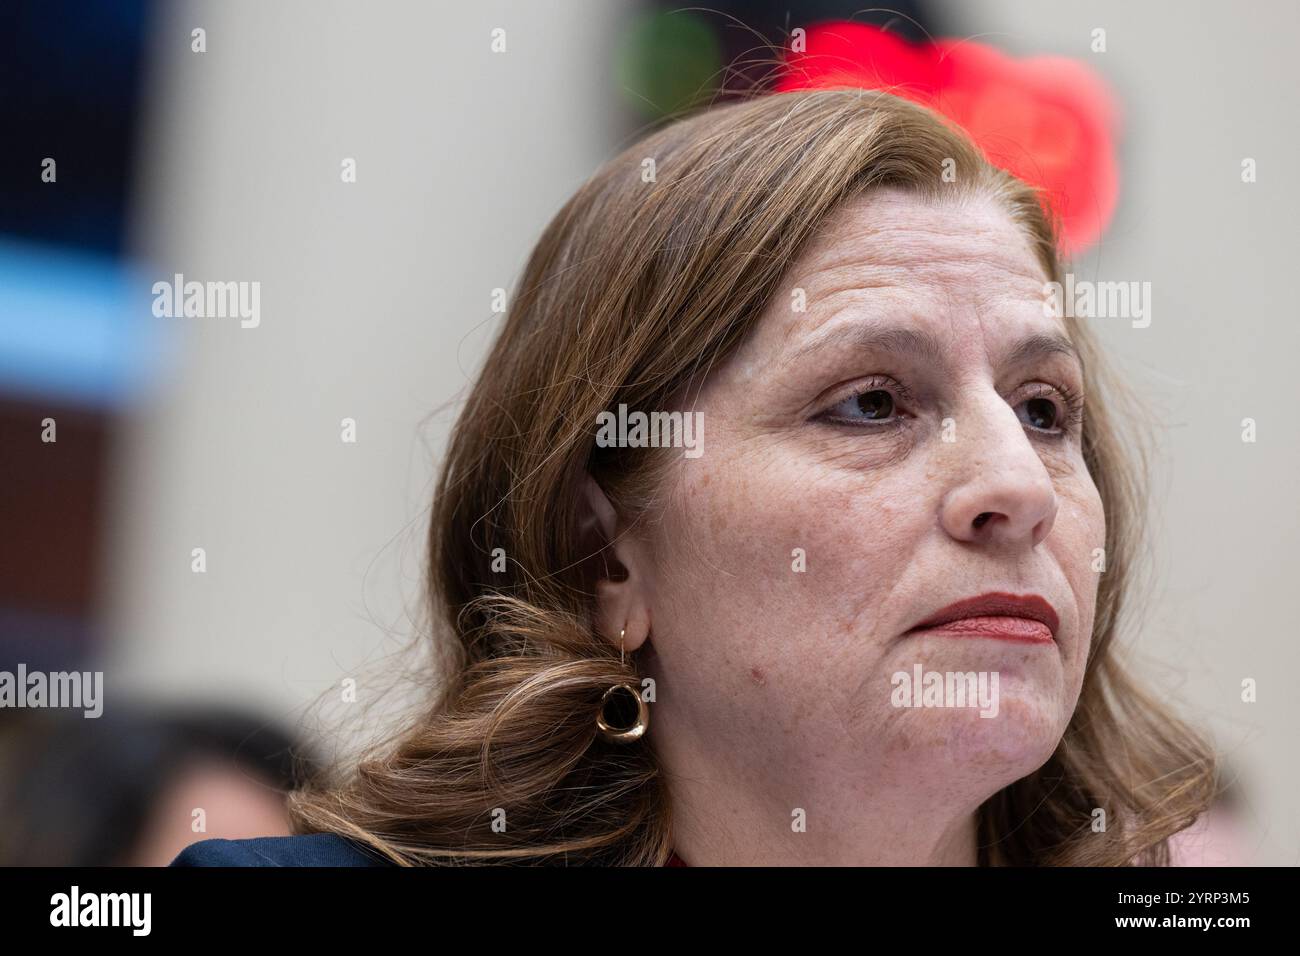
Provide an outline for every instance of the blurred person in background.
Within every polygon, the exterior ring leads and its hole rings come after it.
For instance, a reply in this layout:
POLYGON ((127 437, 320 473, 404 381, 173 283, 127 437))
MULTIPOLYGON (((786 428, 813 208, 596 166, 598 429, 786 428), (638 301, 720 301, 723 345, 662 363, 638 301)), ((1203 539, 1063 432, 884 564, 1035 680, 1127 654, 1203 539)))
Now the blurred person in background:
POLYGON ((164 866, 186 846, 207 836, 234 838, 289 832, 284 794, 295 785, 305 754, 288 734, 243 711, 213 708, 174 712, 114 709, 95 719, 49 710, 0 710, 0 866, 164 866))

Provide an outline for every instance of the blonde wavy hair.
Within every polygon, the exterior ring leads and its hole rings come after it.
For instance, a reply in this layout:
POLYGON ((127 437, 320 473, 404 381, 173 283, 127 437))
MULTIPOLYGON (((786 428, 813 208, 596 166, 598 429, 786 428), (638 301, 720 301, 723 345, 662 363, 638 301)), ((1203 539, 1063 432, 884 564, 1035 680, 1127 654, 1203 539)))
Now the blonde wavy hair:
MULTIPOLYGON (((606 573, 603 546, 591 538, 580 485, 590 474, 629 523, 654 512, 664 459, 638 449, 595 447, 596 414, 618 405, 656 409, 739 343, 806 242, 847 198, 878 187, 896 187, 934 198, 957 190, 994 196, 1027 234, 1048 278, 1062 279, 1054 230, 1034 190, 988 163, 962 133, 928 110, 884 93, 852 89, 767 95, 714 107, 665 127, 606 164, 567 202, 546 229, 527 264, 503 327, 454 427, 437 483, 429 532, 428 589, 436 679, 426 705, 358 762, 342 766, 290 796, 295 832, 336 832, 404 865, 478 862, 663 865, 673 848, 671 801, 651 735, 634 746, 609 744, 596 734, 596 709, 610 684, 638 676, 635 654, 625 663, 594 627, 594 580, 606 573), (494 809, 508 810, 509 828, 493 832, 494 809), (646 158, 655 160, 656 182, 642 181, 646 158), (940 176, 947 160, 957 179, 940 176)), ((1119 383, 1105 380, 1102 357, 1085 327, 1067 317, 1068 330, 1083 356, 1089 409, 1083 432, 1084 456, 1105 507, 1107 569, 1100 580, 1091 648, 1078 706, 1054 754, 1042 767, 990 797, 978 812, 979 862, 988 865, 1168 864, 1168 839, 1194 822, 1215 796, 1211 748, 1141 687, 1116 653, 1117 632, 1136 563, 1145 462, 1118 430, 1119 383), (1093 809, 1106 810, 1106 831, 1093 833, 1093 809)))

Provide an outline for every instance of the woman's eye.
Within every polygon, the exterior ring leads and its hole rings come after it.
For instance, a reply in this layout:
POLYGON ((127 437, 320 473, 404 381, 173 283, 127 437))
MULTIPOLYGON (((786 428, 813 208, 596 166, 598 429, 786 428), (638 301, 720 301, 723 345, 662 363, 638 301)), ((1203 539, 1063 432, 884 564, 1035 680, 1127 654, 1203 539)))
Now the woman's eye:
POLYGON ((1029 399, 1019 405, 1017 409, 1021 421, 1033 428, 1042 431, 1052 431, 1056 429, 1060 418, 1060 411, 1054 402, 1046 398, 1039 397, 1029 399))
POLYGON ((871 389, 849 397, 829 409, 826 414, 829 418, 859 421, 876 421, 887 420, 895 415, 895 403, 893 395, 884 389, 871 389))

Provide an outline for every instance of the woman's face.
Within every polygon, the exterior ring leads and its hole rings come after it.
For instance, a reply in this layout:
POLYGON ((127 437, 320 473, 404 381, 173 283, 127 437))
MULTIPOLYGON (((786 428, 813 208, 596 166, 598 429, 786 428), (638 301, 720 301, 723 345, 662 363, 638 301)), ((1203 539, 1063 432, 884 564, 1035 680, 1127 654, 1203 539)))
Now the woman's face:
POLYGON ((1082 456, 1079 419, 1084 380, 1062 322, 1043 311, 1044 274, 1021 231, 992 199, 933 202, 887 190, 856 200, 839 210, 794 267, 745 342, 712 373, 694 409, 704 414, 703 454, 674 465, 662 518, 635 531, 636 613, 644 612, 650 633, 644 668, 657 682, 651 737, 686 811, 722 795, 789 830, 803 809, 812 840, 844 838, 844 816, 874 808, 927 827, 945 813, 965 820, 988 795, 1041 766, 1059 742, 1077 702, 1088 653, 1105 527, 1102 502, 1082 456), (916 626, 958 600, 992 594, 1041 597, 1060 623, 1010 625, 996 608, 972 624, 915 631, 916 626), (923 675, 975 674, 987 693, 982 704, 964 707, 898 706, 919 664, 923 675))

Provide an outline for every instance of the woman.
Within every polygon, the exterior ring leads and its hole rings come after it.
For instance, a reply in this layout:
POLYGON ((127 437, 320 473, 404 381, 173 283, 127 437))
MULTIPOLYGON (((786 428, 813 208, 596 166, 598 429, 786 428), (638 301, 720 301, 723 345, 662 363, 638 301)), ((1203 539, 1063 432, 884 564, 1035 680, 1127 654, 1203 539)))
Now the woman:
POLYGON ((1209 749, 1140 689, 1115 654, 1117 626, 1132 568, 1141 489, 1116 428, 1128 424, 1087 330, 1045 308, 1045 286, 1061 277, 1051 227, 1032 189, 987 164, 966 139, 931 112, 880 92, 841 90, 780 94, 713 109, 658 132, 607 165, 554 217, 531 258, 507 320, 452 435, 432 513, 430 593, 442 620, 440 693, 406 730, 351 772, 294 796, 297 838, 200 843, 177 862, 733 864, 1111 864, 1168 862, 1168 839, 1194 822, 1213 796, 1209 749))

